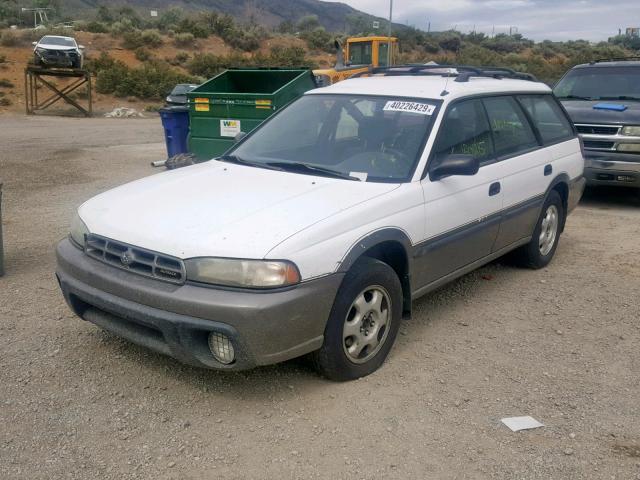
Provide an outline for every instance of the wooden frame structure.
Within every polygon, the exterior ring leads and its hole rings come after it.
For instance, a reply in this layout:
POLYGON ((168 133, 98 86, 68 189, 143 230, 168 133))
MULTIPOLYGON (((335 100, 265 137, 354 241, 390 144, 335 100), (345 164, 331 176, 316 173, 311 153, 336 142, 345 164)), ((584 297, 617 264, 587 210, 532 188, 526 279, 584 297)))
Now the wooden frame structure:
POLYGON ((25 84, 26 114, 32 114, 44 110, 62 100, 74 107, 84 115, 88 117, 92 115, 92 97, 91 76, 89 71, 84 69, 55 69, 29 65, 25 70, 25 84), (82 105, 70 97, 71 93, 83 85, 87 85, 88 94, 86 107, 82 105), (69 84, 61 88, 53 84, 51 80, 44 77, 65 78, 72 78, 76 79, 69 84), (45 96, 38 92, 42 85, 49 91, 50 95, 41 101, 39 96, 45 96))

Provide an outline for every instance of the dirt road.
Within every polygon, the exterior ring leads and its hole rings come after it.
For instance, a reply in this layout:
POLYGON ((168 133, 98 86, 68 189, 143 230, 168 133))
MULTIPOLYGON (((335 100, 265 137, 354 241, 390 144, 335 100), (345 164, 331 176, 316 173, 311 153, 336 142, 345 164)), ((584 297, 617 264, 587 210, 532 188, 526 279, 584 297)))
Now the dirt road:
POLYGON ((3 201, 7 276, 0 279, 0 479, 181 479, 394 478, 403 479, 504 478, 533 479, 640 479, 640 204, 629 194, 608 190, 592 191, 569 220, 554 261, 543 271, 526 271, 496 262, 417 301, 413 319, 405 323, 388 361, 379 372, 356 382, 340 384, 320 380, 303 360, 237 374, 224 374, 191 368, 128 343, 74 317, 63 302, 54 278, 54 244, 65 235, 75 206, 95 194, 125 181, 156 173, 147 164, 165 154, 158 120, 79 119, 44 117, 0 116, 0 178, 5 184, 3 201), (532 415, 546 427, 514 434, 498 422, 504 416, 532 415))

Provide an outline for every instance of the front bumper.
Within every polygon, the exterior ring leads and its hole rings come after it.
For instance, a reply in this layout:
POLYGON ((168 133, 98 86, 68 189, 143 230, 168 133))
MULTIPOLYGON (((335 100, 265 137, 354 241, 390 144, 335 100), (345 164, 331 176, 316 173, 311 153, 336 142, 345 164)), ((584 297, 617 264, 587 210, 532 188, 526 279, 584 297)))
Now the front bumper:
POLYGON ((74 312, 82 318, 131 341, 175 358, 184 363, 206 368, 239 370, 278 362, 297 357, 318 349, 322 345, 324 330, 336 294, 344 274, 335 274, 302 283, 296 286, 272 291, 250 291, 235 289, 212 288, 195 284, 174 285, 118 269, 90 258, 65 238, 57 247, 57 277, 65 299, 74 312), (237 357, 231 365, 225 365, 215 360, 208 347, 208 334, 213 331, 223 333, 232 340, 237 357))
POLYGON ((39 52, 35 52, 34 54, 36 58, 40 60, 43 65, 54 67, 72 67, 75 61, 77 63, 80 57, 78 53, 71 51, 63 51, 49 50, 51 51, 39 52))
POLYGON ((587 151, 585 162, 585 175, 588 185, 610 185, 632 187, 640 188, 640 155, 609 152, 595 152, 587 151))

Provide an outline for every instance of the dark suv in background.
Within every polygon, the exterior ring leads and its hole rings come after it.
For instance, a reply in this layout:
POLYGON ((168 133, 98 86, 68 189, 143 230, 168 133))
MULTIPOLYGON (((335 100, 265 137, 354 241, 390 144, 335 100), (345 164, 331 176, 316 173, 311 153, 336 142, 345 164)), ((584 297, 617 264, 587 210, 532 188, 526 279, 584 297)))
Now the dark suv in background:
POLYGON ((585 152, 585 176, 589 185, 614 185, 640 188, 640 57, 632 59, 599 60, 588 64, 578 65, 565 74, 555 87, 554 92, 569 114, 583 140, 585 152))

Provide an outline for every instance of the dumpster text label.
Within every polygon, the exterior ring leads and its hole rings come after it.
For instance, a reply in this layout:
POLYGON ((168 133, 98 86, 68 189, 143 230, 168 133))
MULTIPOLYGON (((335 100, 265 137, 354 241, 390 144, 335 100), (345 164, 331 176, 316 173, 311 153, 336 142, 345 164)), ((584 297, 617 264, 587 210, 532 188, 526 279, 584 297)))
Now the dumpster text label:
POLYGON ((241 123, 239 120, 223 119, 220 122, 220 136, 227 137, 234 137, 241 132, 241 123))

